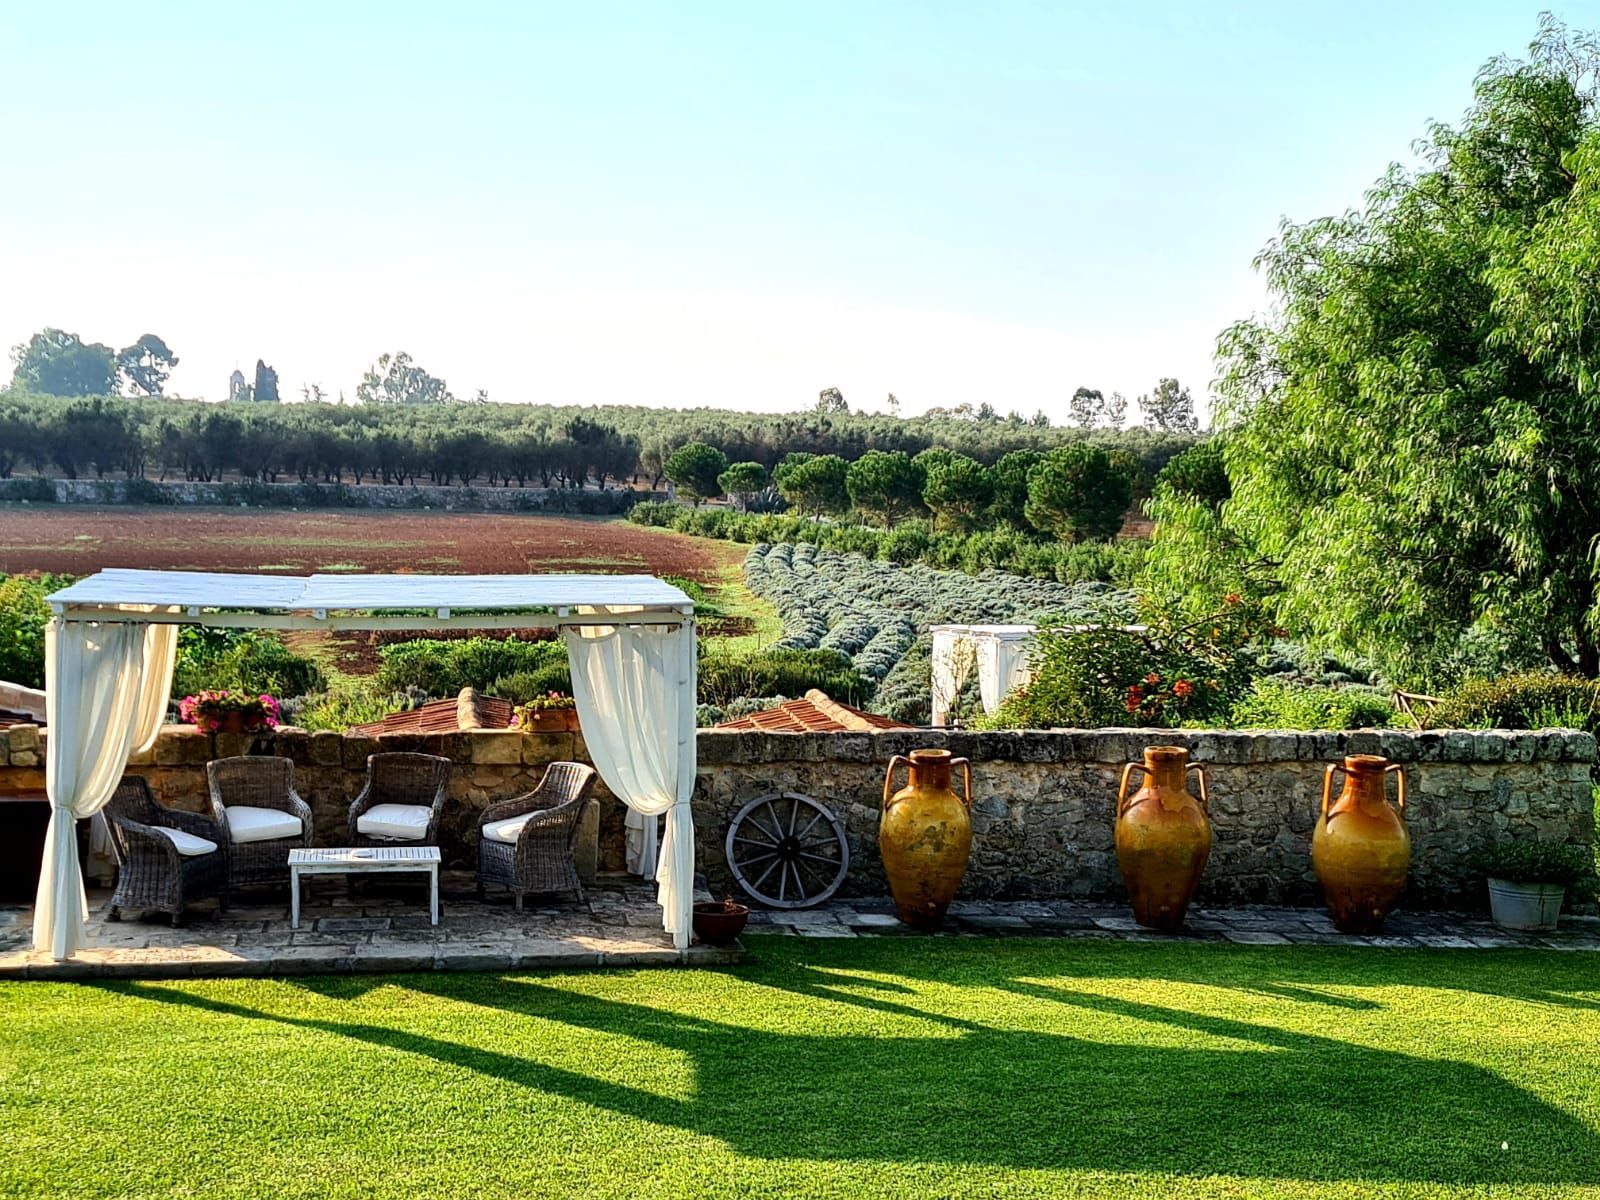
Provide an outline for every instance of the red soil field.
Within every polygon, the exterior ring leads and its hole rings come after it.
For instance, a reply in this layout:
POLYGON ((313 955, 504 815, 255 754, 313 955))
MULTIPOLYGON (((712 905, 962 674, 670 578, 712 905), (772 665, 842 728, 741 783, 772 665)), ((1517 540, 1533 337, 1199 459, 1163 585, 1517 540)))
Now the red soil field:
POLYGON ((743 558, 741 547, 633 525, 617 519, 492 513, 451 513, 374 510, 280 510, 171 507, 0 506, 0 572, 46 571, 82 575, 106 567, 209 570, 295 574, 337 571, 491 574, 536 571, 670 574, 710 583, 722 568, 743 558))

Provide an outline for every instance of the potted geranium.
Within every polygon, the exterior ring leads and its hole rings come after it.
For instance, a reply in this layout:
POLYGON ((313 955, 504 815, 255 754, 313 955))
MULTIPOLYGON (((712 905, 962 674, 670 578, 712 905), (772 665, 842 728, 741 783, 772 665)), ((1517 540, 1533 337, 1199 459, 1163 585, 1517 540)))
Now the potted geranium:
POLYGON ((279 723, 280 712, 278 702, 268 694, 250 695, 222 689, 204 691, 183 698, 178 705, 181 722, 194 725, 206 733, 251 733, 276 727, 279 723))
POLYGON ((1504 842, 1486 848, 1474 857, 1474 866, 1486 875, 1492 917, 1495 923, 1512 930, 1546 931, 1555 929, 1567 889, 1587 885, 1592 889, 1595 879, 1595 864, 1589 848, 1563 843, 1525 840, 1504 842))
POLYGON ((574 698, 558 691, 550 691, 544 695, 535 697, 517 707, 511 721, 512 728, 534 733, 577 732, 579 727, 574 698))

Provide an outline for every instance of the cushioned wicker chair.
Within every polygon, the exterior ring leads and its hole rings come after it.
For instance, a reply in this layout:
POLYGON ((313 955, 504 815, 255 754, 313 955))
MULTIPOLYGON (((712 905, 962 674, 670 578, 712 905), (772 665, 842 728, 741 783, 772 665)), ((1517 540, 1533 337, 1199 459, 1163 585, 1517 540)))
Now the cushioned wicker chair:
POLYGON ((243 756, 214 760, 206 765, 213 814, 224 835, 230 888, 287 885, 289 879, 288 854, 291 849, 308 847, 311 843, 313 824, 311 808, 294 790, 292 761, 285 757, 243 756))
POLYGON ((516 911, 521 912, 526 893, 576 891, 582 897, 581 883, 575 867, 573 852, 583 811, 597 776, 594 768, 570 761, 551 763, 536 789, 523 795, 486 808, 479 819, 479 860, 478 893, 481 900, 486 883, 506 886, 512 890, 516 911))
POLYGON ((349 808, 349 846, 437 845, 440 819, 446 798, 453 763, 449 759, 420 753, 380 753, 368 757, 365 784, 349 808))
POLYGON ((160 910, 170 914, 173 926, 181 925, 186 905, 195 900, 216 896, 226 908, 227 874, 222 831, 209 816, 167 808, 156 802, 144 777, 125 776, 104 809, 112 851, 118 867, 117 880, 107 919, 120 921, 123 910, 138 911, 160 910))

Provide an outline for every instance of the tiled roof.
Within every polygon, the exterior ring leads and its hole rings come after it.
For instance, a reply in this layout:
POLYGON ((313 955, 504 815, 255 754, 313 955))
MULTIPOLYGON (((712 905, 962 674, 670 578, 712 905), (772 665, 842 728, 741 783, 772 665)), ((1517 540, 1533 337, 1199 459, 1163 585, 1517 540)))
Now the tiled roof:
POLYGON ((352 732, 370 735, 389 733, 431 733, 454 732, 475 729, 509 729, 515 707, 507 700, 484 695, 468 686, 455 699, 430 702, 417 708, 391 714, 380 721, 354 727, 352 732))
POLYGON ((721 723, 715 728, 729 730, 755 730, 769 732, 835 732, 909 729, 915 727, 880 715, 868 713, 833 700, 820 690, 811 688, 803 698, 786 701, 772 708, 721 723))
POLYGON ((0 727, 19 724, 34 724, 43 725, 45 721, 45 695, 43 691, 0 680, 0 727))

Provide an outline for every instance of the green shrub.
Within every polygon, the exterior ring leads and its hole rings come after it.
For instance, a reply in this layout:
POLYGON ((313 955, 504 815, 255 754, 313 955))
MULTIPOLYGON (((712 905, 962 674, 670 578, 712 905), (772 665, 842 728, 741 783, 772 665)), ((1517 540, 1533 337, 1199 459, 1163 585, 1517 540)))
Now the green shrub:
POLYGON ((279 698, 300 696, 321 691, 325 684, 320 670, 314 661, 292 651, 271 633, 186 626, 180 629, 172 693, 174 699, 215 688, 252 694, 267 693, 279 698))
POLYGON ((387 693, 369 684, 358 683, 299 698, 283 706, 283 722, 314 731, 328 730, 343 731, 357 725, 376 723, 392 713, 412 707, 409 699, 404 693, 387 693))
POLYGON ((44 635, 51 613, 45 597, 65 582, 53 577, 35 579, 19 576, 0 578, 0 679, 27 687, 40 688, 44 687, 44 635))
POLYGON ((1233 727, 1297 730, 1339 730, 1382 727, 1393 725, 1396 713, 1386 696, 1372 688, 1309 686, 1268 678, 1256 680, 1250 693, 1235 702, 1226 722, 1233 727))
POLYGON ((436 699, 454 696, 467 685, 489 692, 498 679, 541 669, 553 663, 567 664, 564 644, 554 640, 528 642, 509 637, 502 639, 476 637, 456 640, 420 639, 384 646, 379 651, 381 663, 375 677, 376 686, 383 692, 401 692, 415 688, 436 699))
POLYGON ((701 704, 723 707, 742 697, 783 695, 801 697, 809 688, 818 688, 833 698, 847 703, 863 701, 870 693, 870 685, 842 653, 823 649, 775 649, 737 656, 712 652, 701 656, 698 669, 698 699, 701 704))
POLYGON ((1488 680, 1469 680, 1448 693, 1441 703, 1423 717, 1427 728, 1502 728, 1527 729, 1568 727, 1600 734, 1600 682, 1545 672, 1529 672, 1488 680))
POLYGON ((1583 846, 1537 840, 1518 840, 1498 843, 1476 852, 1470 861, 1472 867, 1486 876, 1517 883, 1546 883, 1592 893, 1595 882, 1595 865, 1592 849, 1583 846))
POLYGON ((564 656, 558 661, 553 661, 534 669, 515 672, 498 678, 488 687, 488 694, 522 705, 537 696, 543 696, 554 690, 569 695, 572 689, 569 661, 564 656))

